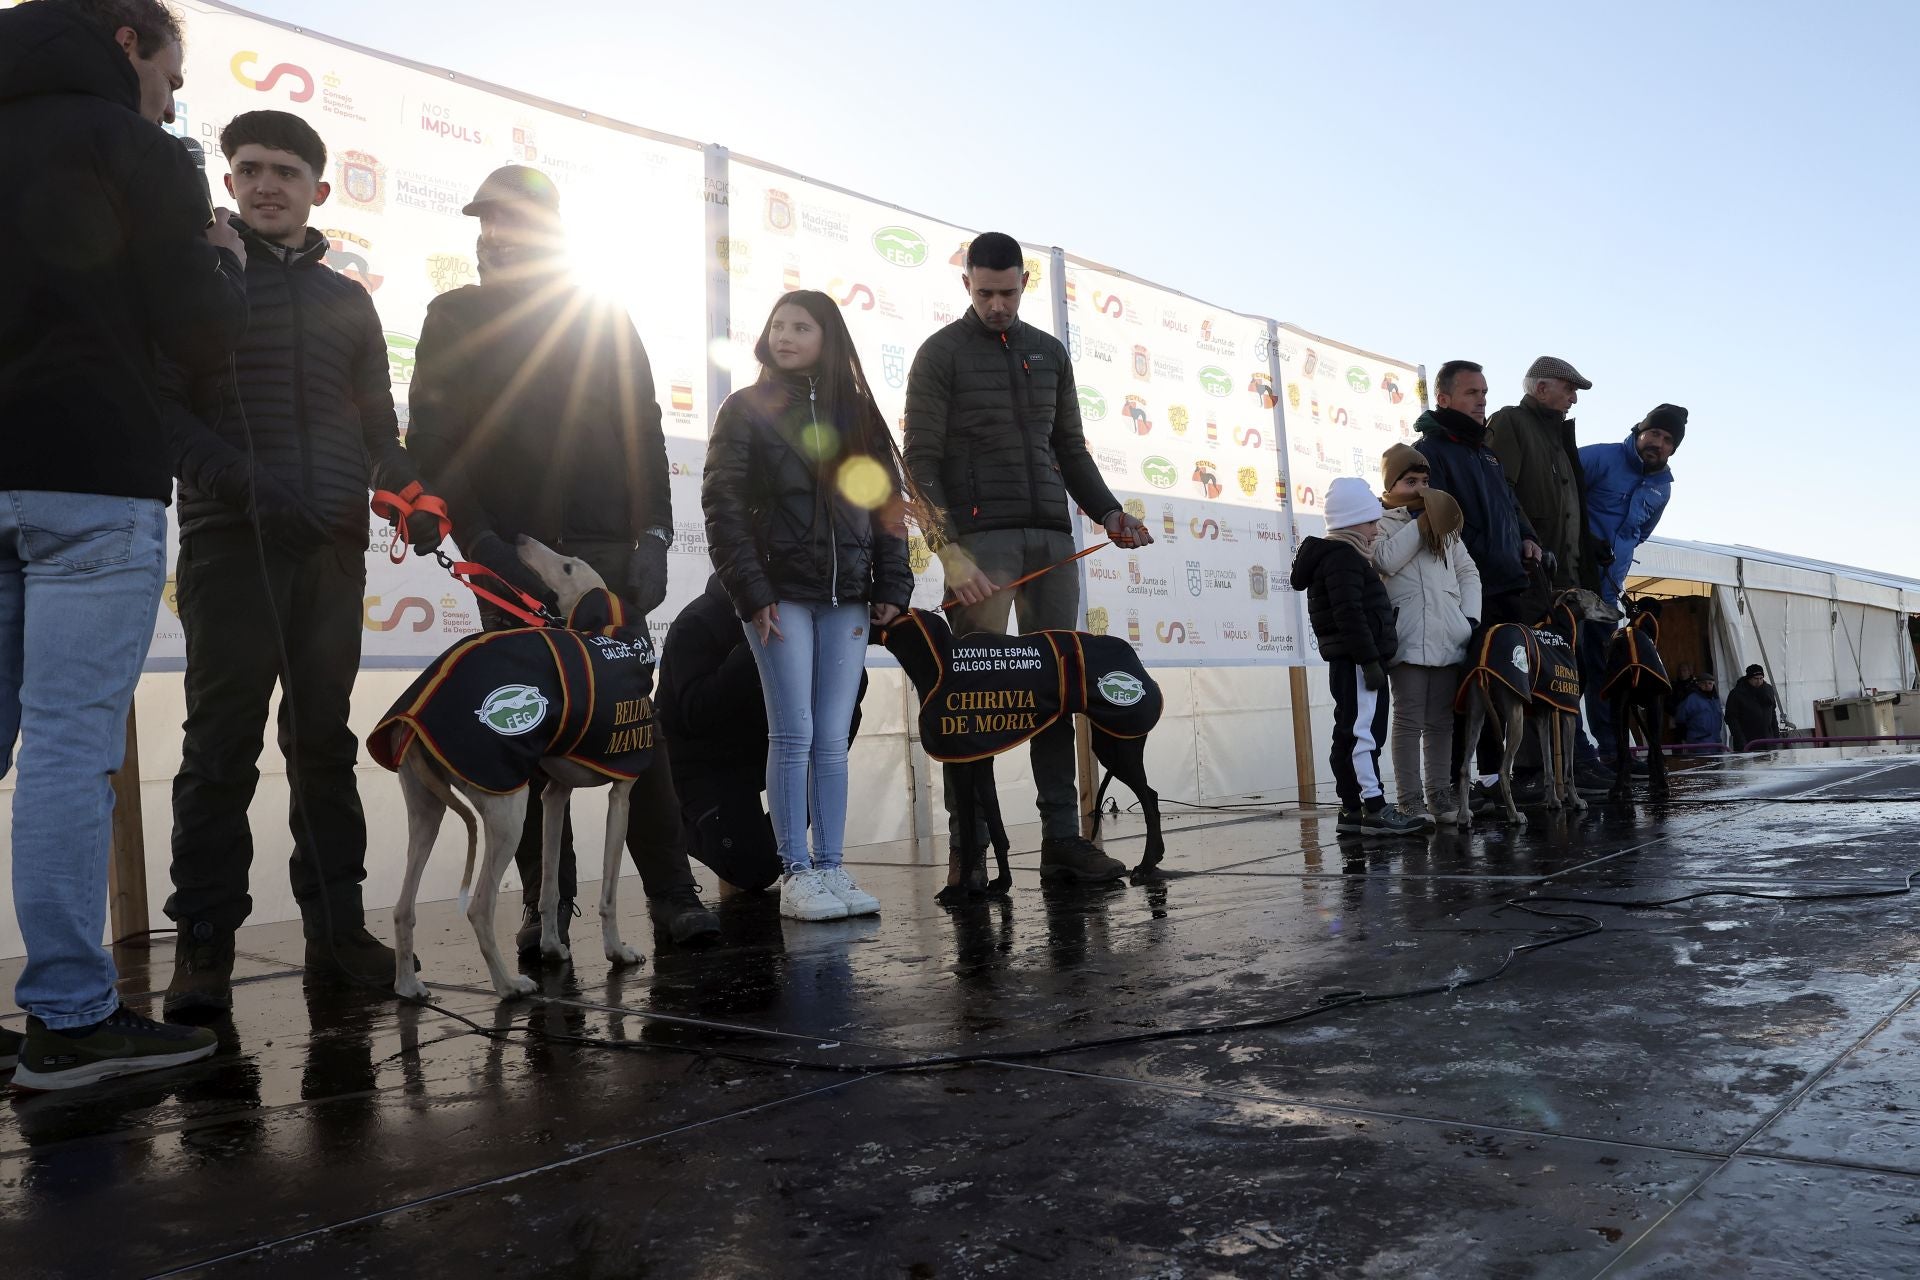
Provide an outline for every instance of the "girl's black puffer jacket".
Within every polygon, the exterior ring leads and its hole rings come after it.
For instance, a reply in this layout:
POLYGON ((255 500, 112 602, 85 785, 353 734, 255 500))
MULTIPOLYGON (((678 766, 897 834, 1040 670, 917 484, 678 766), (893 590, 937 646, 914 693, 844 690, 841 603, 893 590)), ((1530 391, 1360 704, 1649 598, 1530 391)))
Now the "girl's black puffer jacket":
MULTIPOLYGON (((914 587, 904 539, 884 529, 881 513, 866 510, 841 496, 830 468, 824 472, 803 449, 802 437, 820 409, 808 379, 776 378, 732 393, 721 407, 710 438, 702 483, 702 503, 710 555, 738 615, 747 620, 766 605, 784 600, 815 604, 874 603, 907 607, 914 587)), ((890 473, 895 469, 890 457, 879 459, 890 473)))

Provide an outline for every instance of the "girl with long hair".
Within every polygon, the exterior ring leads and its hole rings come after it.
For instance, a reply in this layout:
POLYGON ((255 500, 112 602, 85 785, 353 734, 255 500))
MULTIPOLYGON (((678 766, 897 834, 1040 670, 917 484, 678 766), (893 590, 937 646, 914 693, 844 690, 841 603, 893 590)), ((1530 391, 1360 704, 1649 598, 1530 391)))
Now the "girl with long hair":
POLYGON ((870 627, 887 625, 908 605, 913 586, 904 534, 912 491, 897 446, 871 392, 839 307, 823 292, 792 291, 776 304, 754 349, 762 370, 758 382, 729 396, 715 418, 701 487, 709 552, 743 626, 760 674, 769 725, 767 800, 783 865, 780 910, 791 919, 822 920, 878 912, 879 901, 860 889, 842 866, 849 733, 870 627))

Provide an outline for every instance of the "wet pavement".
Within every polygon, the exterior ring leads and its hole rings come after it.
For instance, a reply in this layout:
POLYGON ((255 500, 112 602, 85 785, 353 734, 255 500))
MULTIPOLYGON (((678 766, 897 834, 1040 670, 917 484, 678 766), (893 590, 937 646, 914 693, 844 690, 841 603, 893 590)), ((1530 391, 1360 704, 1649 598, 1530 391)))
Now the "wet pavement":
MULTIPOLYGON (((929 847, 857 849, 855 874, 885 905, 879 919, 810 925, 781 920, 765 897, 727 903, 721 948, 684 951, 653 935, 635 880, 623 883, 623 928, 646 964, 610 972, 589 907, 572 967, 532 966, 541 994, 502 1006, 454 903, 423 906, 419 950, 437 1001, 476 1024, 305 980, 297 925, 248 928, 222 1054, 205 1065, 0 1107, 0 1274, 11 1276, 1043 1276, 1920 1277, 1920 905, 1912 895, 1802 903, 1717 896, 1657 908, 1509 902, 1540 896, 1634 903, 1732 887, 1793 895, 1897 888, 1920 863, 1920 759, 1806 755, 1767 764, 1690 762, 1669 802, 1416 841, 1335 838, 1332 810, 1187 813, 1172 825, 1165 885, 1063 891, 1038 880, 1035 829, 1018 828, 1013 899, 943 910, 929 847), (1521 954, 1485 983, 1515 948, 1588 929, 1602 931, 1521 954), (1150 1035, 1163 1038, 1045 1055, 1064 1044, 1150 1035), (1303 1020, 1182 1036, 1181 1029, 1270 1021, 1301 1011, 1303 1020), (966 1065, 887 1070, 954 1054, 966 1065)), ((128 1002, 155 1014, 172 958, 166 943, 120 952, 128 1002)), ((1109 848, 1134 857, 1140 828, 1123 819, 1109 848)), ((517 911, 496 922, 510 952, 517 911)), ((20 962, 0 962, 8 993, 20 962)))

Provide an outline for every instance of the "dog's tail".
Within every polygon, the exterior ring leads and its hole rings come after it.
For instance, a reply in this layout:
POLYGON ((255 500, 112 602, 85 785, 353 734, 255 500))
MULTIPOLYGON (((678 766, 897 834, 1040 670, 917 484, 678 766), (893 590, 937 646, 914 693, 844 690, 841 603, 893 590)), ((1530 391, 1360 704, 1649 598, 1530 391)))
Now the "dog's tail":
POLYGON ((458 898, 460 908, 463 913, 469 904, 471 882, 476 862, 478 835, 478 825, 475 813, 436 770, 423 769, 418 771, 418 775, 426 787, 462 820, 467 830, 467 849, 458 898))

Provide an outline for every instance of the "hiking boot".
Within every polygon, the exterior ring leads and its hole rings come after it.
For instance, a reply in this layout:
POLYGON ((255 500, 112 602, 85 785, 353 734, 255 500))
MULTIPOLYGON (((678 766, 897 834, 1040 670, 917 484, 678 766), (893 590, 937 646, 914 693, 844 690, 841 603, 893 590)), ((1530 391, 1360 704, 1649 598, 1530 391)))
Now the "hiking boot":
POLYGON ((81 1087, 117 1077, 178 1066, 210 1057, 217 1049, 216 1033, 208 1028, 179 1026, 155 1021, 133 1013, 123 1005, 105 1019, 90 1026, 54 1031, 30 1015, 12 1083, 17 1090, 50 1091, 81 1087))
POLYGON ((227 1013, 232 1007, 231 978, 235 960, 235 933, 202 921, 189 924, 183 923, 176 936, 175 968, 163 1001, 164 1014, 169 1018, 186 1015, 227 1013))
POLYGON ((1043 879, 1067 879, 1090 883, 1104 882, 1122 878, 1126 875, 1126 867, 1122 862, 1104 854, 1088 840, 1079 836, 1047 837, 1043 838, 1040 874, 1043 879))
POLYGON ((1497 784, 1487 784, 1476 781, 1471 785, 1468 809, 1471 816, 1480 816, 1504 808, 1497 784))
POLYGON ((305 966, 308 975, 374 987, 390 992, 396 973, 396 959, 394 951, 374 937, 363 925, 350 931, 305 940, 305 966))
POLYGON ((17 1062, 25 1037, 20 1033, 0 1027, 0 1072, 12 1070, 17 1062))
POLYGON ((1366 830, 1363 811, 1357 809, 1342 808, 1339 812, 1336 824, 1336 833, 1341 834, 1362 834, 1366 830))
POLYGON ((1616 773, 1599 760, 1581 760, 1576 762, 1574 772, 1574 783, 1578 791, 1594 794, 1602 794, 1608 791, 1616 784, 1616 773))
POLYGON ((1405 813, 1395 806, 1388 804, 1365 812, 1362 819, 1363 829, 1368 832, 1399 836, 1420 836, 1425 834, 1429 828, 1426 819, 1405 813))
POLYGON ((649 913, 656 925, 667 929, 674 945, 684 945, 697 941, 713 941, 720 935, 720 924, 716 915, 703 904, 695 883, 688 882, 657 896, 648 896, 649 913))
POLYGON ((780 897, 780 914, 787 918, 804 921, 821 921, 845 918, 848 914, 848 906, 831 892, 817 870, 808 868, 786 872, 782 877, 780 897))
POLYGON ((1418 821, 1422 824, 1423 830, 1430 832, 1437 830, 1438 825, 1434 817, 1427 810, 1421 801, 1397 804, 1398 811, 1407 817, 1418 821))
POLYGON ((877 914, 881 908, 879 900, 857 886, 850 875, 843 867, 836 866, 819 871, 820 878, 830 893, 846 906, 848 916, 860 916, 877 914))
MULTIPOLYGON (((538 959, 540 954, 541 914, 537 901, 524 904, 522 925, 515 934, 516 953, 523 959, 538 959)), ((562 899, 558 904, 556 914, 556 927, 561 944, 570 948, 570 921, 582 914, 574 900, 562 899)))
POLYGON ((1461 817, 1460 808, 1452 790, 1434 794, 1430 800, 1429 805, 1433 819, 1439 826, 1450 826, 1457 825, 1461 817))

